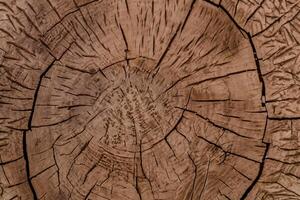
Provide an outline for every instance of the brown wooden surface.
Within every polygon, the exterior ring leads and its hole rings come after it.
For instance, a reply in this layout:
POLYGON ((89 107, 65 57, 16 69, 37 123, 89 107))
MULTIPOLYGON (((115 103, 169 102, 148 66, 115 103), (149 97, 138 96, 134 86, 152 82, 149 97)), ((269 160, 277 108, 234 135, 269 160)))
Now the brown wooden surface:
POLYGON ((0 0, 0 200, 103 200, 107 199, 118 200, 227 200, 295 200, 300 199, 300 75, 300 3, 294 0, 87 0, 0 0))

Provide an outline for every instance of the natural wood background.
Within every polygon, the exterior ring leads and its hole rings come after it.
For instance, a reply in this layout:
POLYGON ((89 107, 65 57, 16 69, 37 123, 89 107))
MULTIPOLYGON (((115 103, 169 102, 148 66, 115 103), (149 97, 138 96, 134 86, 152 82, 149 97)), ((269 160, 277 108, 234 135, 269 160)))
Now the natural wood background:
POLYGON ((110 199, 117 200, 212 200, 217 199, 293 200, 300 199, 300 56, 300 6, 298 0, 83 0, 0 0, 0 200, 81 200, 85 199, 98 200, 110 199))

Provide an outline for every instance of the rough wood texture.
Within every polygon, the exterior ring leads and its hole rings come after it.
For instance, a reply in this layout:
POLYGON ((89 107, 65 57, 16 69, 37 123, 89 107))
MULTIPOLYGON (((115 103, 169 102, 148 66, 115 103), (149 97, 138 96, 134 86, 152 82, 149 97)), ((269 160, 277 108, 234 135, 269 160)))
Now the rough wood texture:
POLYGON ((300 4, 295 0, 88 0, 0 0, 0 200, 106 200, 212 200, 216 199, 249 200, 300 200, 300 56, 300 4))

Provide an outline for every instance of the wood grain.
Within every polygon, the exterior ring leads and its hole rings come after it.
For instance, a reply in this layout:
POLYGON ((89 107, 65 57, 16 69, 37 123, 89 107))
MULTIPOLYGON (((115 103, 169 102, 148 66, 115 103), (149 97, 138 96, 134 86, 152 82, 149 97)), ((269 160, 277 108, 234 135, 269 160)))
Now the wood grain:
POLYGON ((299 96, 300 6, 298 1, 288 0, 64 0, 0 0, 0 199, 7 200, 169 200, 300 200, 300 117, 299 96))

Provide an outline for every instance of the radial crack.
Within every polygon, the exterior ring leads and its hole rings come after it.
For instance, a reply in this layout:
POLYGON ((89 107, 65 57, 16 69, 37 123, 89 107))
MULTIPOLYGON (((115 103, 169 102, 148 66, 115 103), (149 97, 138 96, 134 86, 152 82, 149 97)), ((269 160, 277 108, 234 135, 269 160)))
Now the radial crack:
MULTIPOLYGON (((33 199, 35 200, 39 199, 37 197, 37 194, 32 183, 31 178, 30 171, 29 154, 27 148, 27 131, 31 131, 32 129, 32 122, 34 114, 36 104, 38 95, 40 90, 41 84, 43 79, 51 68, 52 68, 56 61, 59 61, 69 49, 71 47, 72 43, 71 43, 69 47, 65 50, 59 58, 55 58, 54 56, 53 60, 41 74, 38 81, 36 89, 34 95, 30 115, 28 120, 27 129, 23 131, 23 136, 22 140, 23 146, 23 151, 25 163, 25 167, 27 179, 29 186, 33 195, 33 199)), ((49 52, 51 56, 53 55, 49 52)))
POLYGON ((264 153, 262 162, 261 162, 259 170, 257 175, 253 182, 251 184, 244 193, 240 199, 241 200, 242 200, 246 199, 249 194, 252 190, 260 178, 262 174, 264 167, 265 162, 268 150, 269 150, 270 144, 268 143, 266 143, 266 149, 264 153))

